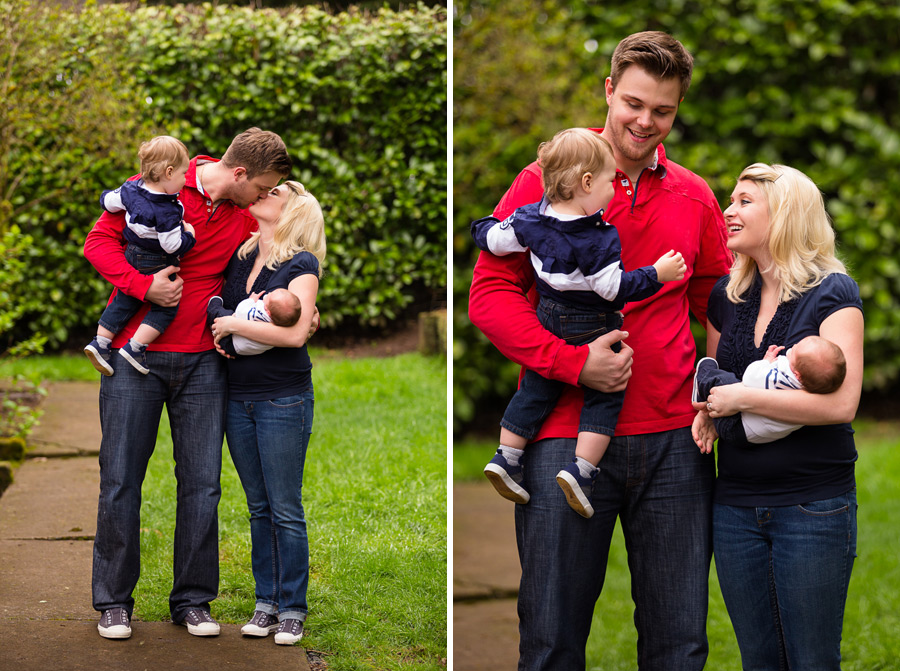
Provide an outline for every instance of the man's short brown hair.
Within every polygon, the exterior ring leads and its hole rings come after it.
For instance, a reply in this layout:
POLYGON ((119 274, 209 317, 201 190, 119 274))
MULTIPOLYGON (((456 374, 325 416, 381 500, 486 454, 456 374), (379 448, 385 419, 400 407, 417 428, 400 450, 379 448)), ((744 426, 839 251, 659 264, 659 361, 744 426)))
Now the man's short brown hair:
POLYGON ((660 80, 676 78, 680 81, 680 91, 682 99, 690 87, 693 65, 693 58, 680 42, 666 33, 658 31, 646 31, 633 34, 623 39, 617 46, 612 55, 610 79, 614 90, 624 70, 635 64, 652 76, 660 80))
POLYGON ((252 179, 257 176, 269 172, 275 172, 284 177, 290 174, 292 167, 292 161, 280 136, 275 133, 254 127, 247 130, 235 137, 220 161, 229 168, 245 167, 247 179, 252 179))

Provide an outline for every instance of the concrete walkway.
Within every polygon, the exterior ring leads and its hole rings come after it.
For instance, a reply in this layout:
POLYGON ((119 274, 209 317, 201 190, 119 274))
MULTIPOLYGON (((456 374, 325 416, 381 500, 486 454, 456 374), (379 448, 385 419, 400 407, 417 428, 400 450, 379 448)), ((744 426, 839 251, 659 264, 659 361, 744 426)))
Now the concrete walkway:
POLYGON ((514 504, 500 497, 486 480, 481 482, 455 484, 453 488, 453 654, 453 671, 511 671, 517 668, 519 639, 516 600, 521 572, 517 554, 514 523, 514 504))
MULTIPOLYGON (((310 667, 302 646, 276 646, 272 639, 243 639, 237 625, 223 624, 220 637, 194 638, 185 628, 168 622, 132 622, 133 636, 121 642, 100 638, 96 626, 99 614, 91 608, 91 568, 99 486, 98 454, 100 441, 98 406, 99 383, 55 383, 49 387, 41 423, 29 442, 29 459, 15 471, 13 483, 0 498, 0 670, 33 671, 63 670, 76 671, 110 668, 153 671, 264 669, 268 671, 309 671, 310 667)), ((247 566, 247 581, 253 581, 247 566)))

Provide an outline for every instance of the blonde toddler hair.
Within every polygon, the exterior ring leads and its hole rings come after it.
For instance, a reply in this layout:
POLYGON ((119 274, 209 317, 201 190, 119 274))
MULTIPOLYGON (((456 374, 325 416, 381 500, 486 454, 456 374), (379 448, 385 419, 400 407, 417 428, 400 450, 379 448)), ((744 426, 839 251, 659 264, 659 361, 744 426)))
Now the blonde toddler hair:
POLYGON ((595 174, 607 166, 616 165, 612 150, 608 142, 597 133, 586 128, 571 128, 559 132, 549 141, 542 143, 538 149, 538 161, 542 171, 542 185, 548 199, 552 203, 569 201, 573 198, 584 174, 588 173, 595 174))
POLYGON ((141 174, 145 182, 158 183, 164 176, 168 167, 179 168, 188 164, 190 160, 187 149, 181 141, 171 136, 161 135, 141 144, 138 153, 141 164, 141 174))

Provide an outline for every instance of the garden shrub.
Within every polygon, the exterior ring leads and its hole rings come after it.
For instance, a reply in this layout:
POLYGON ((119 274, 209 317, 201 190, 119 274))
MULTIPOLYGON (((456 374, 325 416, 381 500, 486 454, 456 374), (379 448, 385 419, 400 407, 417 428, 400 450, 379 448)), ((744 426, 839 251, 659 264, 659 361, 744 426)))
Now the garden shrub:
MULTIPOLYGON (((47 185, 60 185, 60 192, 11 218, 34 240, 26 255, 30 270, 28 290, 39 310, 27 312, 14 328, 19 338, 41 329, 52 347, 62 347, 73 332, 93 327, 111 290, 84 258, 80 247, 100 212, 98 196, 138 171, 136 152, 141 141, 161 132, 184 140, 191 154, 221 155, 235 135, 254 125, 283 136, 296 166, 291 177, 303 182, 324 206, 329 252, 318 301, 324 326, 351 329, 381 327, 419 307, 444 302, 446 285, 446 9, 421 6, 401 11, 327 13, 315 7, 285 10, 253 10, 245 7, 88 5, 79 9, 58 9, 46 32, 56 35, 59 58, 49 59, 49 80, 23 86, 35 100, 49 99, 55 81, 63 103, 35 130, 36 119, 15 119, 28 141, 11 146, 9 173, 22 175, 14 205, 41 198, 47 185), (71 94, 80 81, 91 81, 80 98, 71 94)), ((22 43, 19 53, 41 54, 45 48, 38 32, 22 43)), ((0 0, 0 4, 35 9, 37 4, 0 0)), ((7 30, 1 48, 13 43, 7 30)))

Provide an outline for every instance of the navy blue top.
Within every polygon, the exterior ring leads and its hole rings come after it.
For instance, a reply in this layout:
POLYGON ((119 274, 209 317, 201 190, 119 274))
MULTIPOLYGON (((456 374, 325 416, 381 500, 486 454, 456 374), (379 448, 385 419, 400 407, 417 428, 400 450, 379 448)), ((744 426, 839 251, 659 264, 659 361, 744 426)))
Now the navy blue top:
POLYGON ((118 189, 103 191, 100 198, 101 205, 105 210, 113 212, 121 210, 109 204, 119 199, 126 211, 126 225, 123 234, 126 241, 148 251, 159 254, 168 254, 180 257, 187 253, 196 243, 195 237, 187 233, 183 227, 184 209, 178 198, 178 194, 171 194, 152 192, 145 188, 143 179, 124 182, 118 189), (107 203, 107 197, 111 193, 114 197, 107 203))
MULTIPOLYGON (((854 466, 857 456, 851 424, 847 423, 821 426, 805 426, 781 439, 766 444, 730 443, 720 438, 718 446, 718 473, 715 496, 716 503, 739 506, 780 506, 795 505, 839 496, 855 486, 854 466)), ((770 345, 793 346, 806 336, 819 334, 819 326, 831 314, 845 307, 856 307, 863 311, 857 283, 845 274, 832 274, 798 298, 779 305, 758 348, 754 343, 754 330, 760 307, 761 283, 759 279, 745 294, 743 303, 733 304, 726 297, 727 276, 720 279, 712 290, 708 307, 708 320, 721 334, 716 356, 720 368, 733 372, 739 379, 751 362, 762 358, 770 345)))
POLYGON ((535 271, 536 289, 540 295, 574 308, 605 312, 620 311, 626 302, 645 299, 657 292, 664 285, 658 281, 656 270, 652 265, 625 272, 621 260, 621 244, 617 230, 602 218, 603 210, 574 220, 562 220, 545 213, 547 202, 546 198, 539 202, 517 208, 511 216, 501 222, 494 217, 487 217, 471 222, 471 232, 478 248, 491 252, 489 229, 495 226, 513 231, 520 246, 529 248, 535 271), (605 298, 598 294, 597 290, 603 291, 605 298))
MULTIPOLYGON (((312 386, 311 373, 312 366, 306 345, 300 348, 290 348, 274 347, 258 355, 242 356, 227 360, 229 400, 270 400, 294 395, 304 392, 312 386)), ((222 297, 225 308, 232 310, 251 293, 286 288, 294 278, 306 274, 318 274, 319 264, 315 256, 308 252, 300 252, 273 271, 264 266, 257 277, 249 294, 245 289, 258 249, 241 261, 235 252, 226 270, 226 282, 222 297)))

